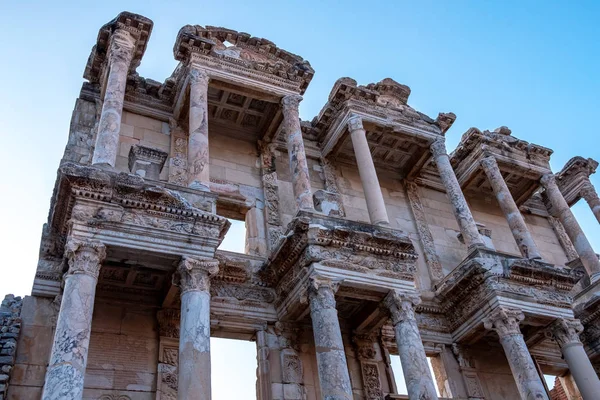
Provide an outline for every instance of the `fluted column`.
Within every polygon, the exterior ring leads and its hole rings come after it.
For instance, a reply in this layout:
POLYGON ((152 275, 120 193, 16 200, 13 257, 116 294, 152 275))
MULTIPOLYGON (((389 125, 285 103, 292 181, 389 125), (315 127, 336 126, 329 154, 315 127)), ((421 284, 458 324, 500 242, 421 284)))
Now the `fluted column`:
POLYGON ((480 236, 478 229, 465 198, 452 167, 445 145, 444 139, 440 138, 432 143, 430 148, 433 156, 443 184, 446 190, 447 195, 452 205, 452 209, 465 242, 469 249, 476 247, 485 247, 483 240, 480 236))
POLYGON ((289 161, 294 195, 299 209, 304 210, 314 210, 314 205, 307 161, 299 117, 299 104, 302 99, 301 95, 289 95, 282 98, 283 130, 286 138, 289 157, 289 161))
POLYGON ((135 40, 128 31, 117 29, 111 36, 110 42, 108 66, 109 70, 98 129, 92 161, 92 165, 115 167, 116 159, 119 148, 119 136, 128 71, 134 54, 135 46, 135 40))
POLYGON ((335 299, 335 293, 339 287, 340 282, 335 282, 331 280, 318 277, 312 277, 309 283, 308 293, 315 345, 320 386, 322 398, 330 400, 352 400, 353 396, 338 317, 335 299))
POLYGON ((587 179, 584 183, 581 191, 581 195, 585 200, 588 204, 599 223, 600 223, 600 198, 597 193, 592 183, 587 179))
POLYGON ((427 362, 427 358, 420 335, 414 313, 414 307, 420 303, 420 298, 415 294, 406 294, 393 291, 388 294, 384 301, 384 305, 389 309, 394 327, 396 340, 404 377, 408 393, 410 399, 431 400, 438 400, 434 382, 427 362))
POLYGON ((481 164, 491 186, 500 207, 503 212, 516 242, 523 257, 531 259, 541 259, 541 256, 521 213, 518 208, 502 175, 496 160, 492 155, 481 160, 481 164))
POLYGON ((82 400, 85 374, 86 369, 96 288, 100 267, 107 251, 102 243, 95 241, 82 241, 71 239, 66 246, 66 255, 68 259, 69 267, 65 281, 60 310, 58 315, 51 356, 46 375, 42 398, 44 400, 82 400))
POLYGON ((545 193, 552 206, 553 212, 560 221, 574 246, 584 267, 588 274, 592 283, 600 279, 600 262, 596 254, 567 203, 557 185, 553 173, 542 176, 541 183, 545 189, 545 193))
POLYGON ((189 126, 188 157, 188 187, 195 189, 206 191, 210 191, 209 158, 209 152, 208 111, 208 105, 207 101, 209 77, 205 71, 192 66, 189 71, 190 91, 189 126))
POLYGON ((524 320, 524 315, 521 310, 496 307, 484 321, 485 328, 496 331, 499 337, 522 400, 549 400, 547 393, 535 366, 522 335, 519 326, 520 321, 524 320))
POLYGON ((600 395, 600 382, 579 338, 579 334, 583 331, 583 327, 579 320, 575 320, 557 319, 550 327, 549 332, 552 338, 556 341, 560 348, 564 359, 568 365, 571 373, 584 400, 595 399, 600 395))
POLYGON ((178 378, 178 399, 182 400, 195 399, 202 399, 211 400, 210 328, 210 277, 218 272, 218 260, 202 260, 184 257, 177 268, 176 280, 181 289, 181 309, 178 378))
POLYGON ((366 132, 362 124, 362 120, 359 116, 353 115, 348 121, 348 129, 349 129, 359 173, 361 180, 371 223, 375 225, 389 225, 389 220, 379 182, 366 136, 366 132))

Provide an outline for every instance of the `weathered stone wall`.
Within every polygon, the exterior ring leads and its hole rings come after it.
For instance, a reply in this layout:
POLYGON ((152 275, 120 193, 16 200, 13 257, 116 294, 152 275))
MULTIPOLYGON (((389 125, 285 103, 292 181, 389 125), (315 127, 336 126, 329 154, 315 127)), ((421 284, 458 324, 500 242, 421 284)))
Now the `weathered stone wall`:
POLYGON ((0 400, 6 399, 10 379, 15 362, 17 343, 21 328, 21 319, 22 299, 13 295, 6 295, 0 306, 0 400))
POLYGON ((520 396, 507 360, 501 347, 480 345, 469 350, 473 365, 476 369, 480 384, 485 396, 485 400, 495 400, 518 399, 520 396))
POLYGON ((70 161, 85 164, 90 164, 91 162, 94 143, 97 126, 97 120, 99 109, 97 103, 81 99, 77 99, 75 105, 72 115, 68 140, 62 161, 65 162, 70 161))

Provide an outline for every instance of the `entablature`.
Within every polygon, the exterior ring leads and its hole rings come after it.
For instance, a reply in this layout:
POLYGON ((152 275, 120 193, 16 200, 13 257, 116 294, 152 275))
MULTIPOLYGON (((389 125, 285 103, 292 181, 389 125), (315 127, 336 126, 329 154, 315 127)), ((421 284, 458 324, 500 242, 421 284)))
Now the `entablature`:
POLYGON ((589 177, 596 172, 598 166, 598 162, 591 158, 586 159, 577 155, 568 161, 560 172, 556 174, 556 182, 562 194, 570 207, 582 198, 582 191, 589 182, 589 177))
POLYGON ((492 191, 489 182, 481 165, 482 161, 488 157, 494 157, 507 185, 512 194, 516 204, 520 206, 531 197, 539 187, 539 181, 543 175, 551 173, 549 161, 553 150, 515 138, 507 127, 501 127, 492 132, 471 128, 463 135, 459 144, 451 155, 451 161, 458 180, 463 190, 479 193, 492 191))

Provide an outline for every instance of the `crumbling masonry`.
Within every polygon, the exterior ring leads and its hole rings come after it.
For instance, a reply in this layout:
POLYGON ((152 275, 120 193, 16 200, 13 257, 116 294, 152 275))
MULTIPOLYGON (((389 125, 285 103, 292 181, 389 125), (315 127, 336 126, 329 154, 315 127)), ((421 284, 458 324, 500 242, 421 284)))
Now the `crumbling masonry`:
POLYGON ((364 87, 349 77, 337 80, 322 111, 310 122, 299 120, 298 107, 314 73, 308 62, 269 41, 224 28, 187 25, 179 31, 172 51, 179 65, 163 84, 136 74, 151 35, 153 21, 125 11, 101 28, 85 69, 83 86, 75 106, 67 145, 57 176, 48 221, 44 226, 32 295, 22 299, 8 297, 0 309, 0 399, 81 399, 124 400, 211 399, 210 336, 256 341, 257 350, 256 397, 261 400, 302 400, 399 399, 389 356, 399 355, 410 399, 550 399, 541 373, 559 376, 560 390, 573 398, 600 398, 600 262, 569 207, 583 197, 600 222, 600 200, 589 179, 598 165, 594 160, 575 157, 555 175, 549 165, 552 150, 516 138, 506 126, 489 132, 471 127, 451 154, 446 151, 445 134, 456 118, 453 113, 440 113, 434 120, 407 105, 411 89, 388 78, 364 87), (217 250, 229 227, 229 219, 246 221, 245 254, 217 250))

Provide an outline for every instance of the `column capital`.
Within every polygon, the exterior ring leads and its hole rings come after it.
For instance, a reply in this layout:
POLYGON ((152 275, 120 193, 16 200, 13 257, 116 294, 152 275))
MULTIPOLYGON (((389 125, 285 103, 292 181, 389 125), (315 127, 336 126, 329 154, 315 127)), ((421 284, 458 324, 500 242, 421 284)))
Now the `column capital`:
POLYGON ((322 308, 335 308, 335 294, 341 285, 343 281, 342 279, 332 279, 319 276, 313 276, 309 278, 305 294, 303 302, 309 299, 311 303, 317 301, 322 308))
POLYGON ((405 293, 393 290, 386 297, 383 302, 384 306, 388 309, 391 315, 393 326, 403 321, 415 319, 414 310, 415 306, 421 303, 421 299, 417 294, 411 293, 405 293))
POLYGON ((485 169, 490 169, 494 168, 499 169, 497 161, 495 157, 490 155, 483 158, 480 161, 481 166, 485 169))
POLYGON ((303 99, 304 98, 300 95, 296 94, 290 94, 292 95, 288 95, 284 96, 281 100, 281 103, 284 113, 291 111, 297 111, 300 103, 303 99))
POLYGON ((347 123, 349 131, 352 132, 359 130, 364 130, 362 119, 363 118, 357 115, 353 114, 352 114, 348 120, 347 123))
POLYGON ((483 320, 485 329, 496 331, 501 339, 506 336, 521 334, 519 323, 525 318, 524 314, 521 310, 502 307, 497 307, 483 320))
POLYGON ((431 151, 434 157, 438 157, 443 155, 447 155, 447 151, 445 143, 445 140, 442 138, 438 138, 431 143, 430 148, 431 151))
POLYGON ((86 240, 82 240, 70 238, 65 247, 65 255, 68 259, 69 268, 67 273, 68 275, 77 274, 85 274, 97 279, 101 264, 106 256, 106 248, 104 244, 98 241, 86 240))
POLYGON ((585 178, 587 179, 583 180, 582 187, 580 191, 580 195, 587 201, 590 201, 587 199, 598 199, 598 195, 595 189, 595 188, 589 179, 590 178, 585 178))
POLYGON ((181 294, 190 291, 208 291, 210 287, 210 277, 216 274, 219 269, 219 261, 212 259, 197 259, 189 257, 183 257, 178 266, 174 278, 174 283, 181 288, 181 294))
POLYGON ((210 78, 208 74, 204 69, 192 66, 191 66, 189 71, 190 83, 191 84, 199 84, 208 85, 210 78))
POLYGON ((545 188, 552 187, 557 187, 555 174, 551 173, 550 173, 543 175, 540 180, 541 185, 545 188))
POLYGON ((131 35, 131 33, 123 29, 116 29, 112 35, 110 41, 110 49, 109 58, 110 62, 124 62, 129 65, 133 57, 136 39, 131 35))
POLYGON ((566 345, 575 344, 581 344, 579 334, 585 329, 578 319, 567 319, 559 318, 552 323, 548 329, 547 334, 556 341, 560 348, 566 345))

